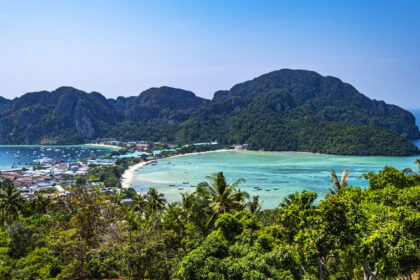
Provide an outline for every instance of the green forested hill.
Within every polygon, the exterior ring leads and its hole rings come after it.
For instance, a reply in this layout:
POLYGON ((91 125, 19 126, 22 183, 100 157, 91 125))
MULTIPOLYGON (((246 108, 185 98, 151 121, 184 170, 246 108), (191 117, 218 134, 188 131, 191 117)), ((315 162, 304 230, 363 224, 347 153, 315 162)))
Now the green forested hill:
POLYGON ((251 149, 298 151, 359 155, 405 155, 418 154, 419 150, 407 140, 419 138, 420 134, 413 115, 400 107, 371 99, 360 93, 353 87, 333 77, 325 77, 311 71, 283 69, 263 75, 252 80, 234 86, 230 91, 217 91, 212 100, 203 99, 188 91, 168 87, 152 88, 143 92, 137 97, 106 99, 98 93, 87 93, 68 87, 63 87, 51 92, 28 93, 11 101, 2 100, 0 119, 0 143, 28 144, 33 143, 58 143, 62 144, 79 143, 102 137, 110 137, 125 140, 138 140, 167 141, 179 143, 187 143, 217 139, 221 143, 227 144, 248 143, 251 149))

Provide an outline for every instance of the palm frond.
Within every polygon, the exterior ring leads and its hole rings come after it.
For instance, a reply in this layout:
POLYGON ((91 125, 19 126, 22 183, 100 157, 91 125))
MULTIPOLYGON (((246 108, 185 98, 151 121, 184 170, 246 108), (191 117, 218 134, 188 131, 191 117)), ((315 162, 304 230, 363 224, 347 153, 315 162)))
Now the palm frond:
POLYGON ((347 169, 343 171, 341 180, 340 185, 341 188, 345 188, 343 187, 347 186, 347 180, 350 174, 348 171, 350 170, 348 169, 347 169))
POLYGON ((231 188, 234 188, 241 183, 244 183, 245 181, 245 179, 241 178, 240 178, 236 180, 232 183, 230 185, 231 188))

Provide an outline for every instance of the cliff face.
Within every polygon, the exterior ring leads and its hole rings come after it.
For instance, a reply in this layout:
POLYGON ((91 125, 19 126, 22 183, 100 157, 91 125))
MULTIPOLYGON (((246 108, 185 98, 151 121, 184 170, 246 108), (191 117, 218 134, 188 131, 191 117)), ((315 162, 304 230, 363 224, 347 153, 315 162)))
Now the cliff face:
POLYGON ((252 80, 234 86, 230 91, 216 94, 212 100, 222 106, 230 105, 230 110, 248 106, 250 102, 264 102, 267 107, 275 111, 280 112, 299 107, 306 107, 323 120, 359 124, 371 125, 386 128, 394 131, 408 139, 420 138, 420 133, 416 125, 414 116, 409 112, 397 106, 387 104, 383 101, 372 100, 360 93, 352 86, 334 77, 324 77, 312 71, 283 69, 263 75, 252 80))
MULTIPOLYGON (((312 71, 282 69, 236 85, 230 89, 216 92, 212 100, 208 100, 198 97, 193 92, 168 87, 152 88, 143 92, 138 96, 107 99, 98 92, 87 93, 71 87, 63 87, 51 92, 45 91, 28 93, 13 100, 0 98, 0 144, 21 144, 44 143, 55 144, 81 143, 99 137, 115 137, 123 139, 166 140, 181 143, 213 139, 218 139, 225 143, 250 143, 255 149, 278 150, 301 150, 330 152, 353 151, 348 154, 357 154, 364 149, 369 149, 369 141, 381 142, 383 137, 392 139, 387 145, 401 141, 409 154, 417 151, 403 138, 410 139, 420 138, 420 134, 413 115, 400 107, 371 99, 360 93, 352 86, 334 77, 324 77, 312 71), (313 127, 318 127, 318 131, 326 131, 316 139, 313 127), (374 132, 377 138, 370 138, 374 132), (329 131, 336 129, 335 135, 329 131), (333 145, 331 150, 327 145, 333 145), (364 141, 364 145, 357 145, 364 141)), ((374 154, 380 154, 382 142, 376 149, 374 154)))
POLYGON ((52 92, 47 91, 28 93, 20 97, 15 99, 8 105, 9 109, 1 113, 0 118, 0 127, 3 143, 9 143, 26 144, 39 143, 45 141, 52 143, 61 142, 67 138, 70 141, 81 141, 85 138, 91 138, 96 136, 98 130, 102 123, 108 123, 112 124, 116 122, 116 113, 114 109, 103 96, 98 93, 88 93, 69 87, 62 87, 52 92))

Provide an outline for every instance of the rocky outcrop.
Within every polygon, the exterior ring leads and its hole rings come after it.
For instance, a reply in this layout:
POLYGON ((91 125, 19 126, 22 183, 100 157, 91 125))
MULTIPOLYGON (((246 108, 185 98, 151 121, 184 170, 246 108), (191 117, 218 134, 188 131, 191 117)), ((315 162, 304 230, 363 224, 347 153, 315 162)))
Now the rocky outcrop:
MULTIPOLYGON (((286 138, 296 131, 309 131, 313 127, 337 126, 344 134, 347 128, 344 124, 352 125, 348 131, 360 133, 357 126, 365 125, 386 129, 386 132, 379 130, 380 134, 387 135, 394 132, 408 139, 420 138, 420 134, 413 115, 400 107, 387 104, 383 101, 372 100, 360 93, 352 86, 334 77, 325 77, 311 71, 282 69, 233 86, 230 90, 217 91, 211 101, 197 96, 192 92, 169 87, 150 88, 137 96, 108 99, 96 92, 89 93, 70 87, 61 87, 52 92, 44 91, 28 93, 12 100, 0 98, 0 143, 20 144, 47 143, 78 143, 101 137, 115 137, 132 139, 155 140, 167 139, 180 142, 218 139, 227 143, 266 143, 260 148, 269 149, 297 149, 296 142, 303 141, 302 147, 310 147, 310 141, 320 145, 316 139, 304 140, 308 136, 302 133, 292 138, 286 138)), ((369 135, 369 131, 363 127, 363 135, 369 135)), ((396 141, 400 141, 397 135, 389 136, 396 141)))

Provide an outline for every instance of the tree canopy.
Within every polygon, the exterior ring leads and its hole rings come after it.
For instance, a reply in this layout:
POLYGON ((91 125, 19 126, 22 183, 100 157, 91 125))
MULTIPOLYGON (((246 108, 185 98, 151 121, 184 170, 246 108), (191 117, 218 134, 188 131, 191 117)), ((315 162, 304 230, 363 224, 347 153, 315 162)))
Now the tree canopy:
POLYGON ((145 195, 129 191, 118 194, 104 193, 87 182, 68 187, 73 196, 63 197, 39 194, 32 200, 24 201, 10 182, 2 182, 0 189, 0 207, 2 223, 0 227, 0 279, 225 279, 410 279, 420 269, 420 186, 416 177, 417 171, 398 170, 392 167, 386 167, 377 173, 371 172, 363 176, 370 182, 366 189, 341 184, 339 189, 320 197, 314 192, 304 191, 286 196, 276 209, 260 210, 261 202, 256 197, 249 199, 239 188, 240 179, 229 184, 222 172, 212 175, 192 193, 183 193, 181 202, 168 204, 164 196, 152 187, 145 195), (128 195, 133 199, 130 204, 125 203, 120 197, 128 195))

